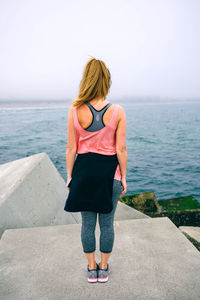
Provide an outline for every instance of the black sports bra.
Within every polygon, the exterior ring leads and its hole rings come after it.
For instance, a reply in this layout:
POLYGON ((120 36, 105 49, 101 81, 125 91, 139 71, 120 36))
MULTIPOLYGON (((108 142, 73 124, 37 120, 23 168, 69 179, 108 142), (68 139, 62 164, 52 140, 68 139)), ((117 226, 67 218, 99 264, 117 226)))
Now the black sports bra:
POLYGON ((86 128, 84 129, 91 132, 97 131, 105 127, 105 124, 103 122, 103 116, 106 111, 112 104, 113 103, 109 103, 100 110, 96 110, 87 100, 85 103, 90 109, 92 113, 93 117, 92 123, 86 128))

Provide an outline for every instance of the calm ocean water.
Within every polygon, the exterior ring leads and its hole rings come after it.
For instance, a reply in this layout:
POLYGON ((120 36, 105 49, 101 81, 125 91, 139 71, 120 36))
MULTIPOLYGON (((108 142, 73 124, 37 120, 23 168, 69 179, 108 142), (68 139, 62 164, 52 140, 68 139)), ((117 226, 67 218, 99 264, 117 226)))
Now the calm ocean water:
MULTIPOLYGON (((141 192, 154 191, 158 200, 181 196, 192 195, 200 202, 200 102, 160 103, 142 103, 140 104, 119 102, 118 103, 123 106, 126 112, 127 120, 127 147, 128 155, 127 178, 128 189, 127 195, 141 192)), ((0 108, 1 135, 0 152, 0 164, 2 164, 18 159, 42 152, 46 152, 49 156, 62 176, 66 181, 66 167, 65 154, 67 139, 67 123, 68 105, 61 107, 20 107, 0 108)))

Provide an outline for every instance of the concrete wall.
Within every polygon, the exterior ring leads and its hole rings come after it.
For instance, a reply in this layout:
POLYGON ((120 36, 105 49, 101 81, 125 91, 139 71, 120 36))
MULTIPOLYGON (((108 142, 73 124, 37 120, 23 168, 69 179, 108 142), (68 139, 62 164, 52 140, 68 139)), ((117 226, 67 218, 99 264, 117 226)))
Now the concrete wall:
POLYGON ((4 164, 0 166, 0 237, 6 228, 18 228, 39 226, 80 223, 80 213, 75 213, 65 212, 63 208, 68 191, 66 188, 65 183, 63 179, 46 153, 41 153, 4 164))

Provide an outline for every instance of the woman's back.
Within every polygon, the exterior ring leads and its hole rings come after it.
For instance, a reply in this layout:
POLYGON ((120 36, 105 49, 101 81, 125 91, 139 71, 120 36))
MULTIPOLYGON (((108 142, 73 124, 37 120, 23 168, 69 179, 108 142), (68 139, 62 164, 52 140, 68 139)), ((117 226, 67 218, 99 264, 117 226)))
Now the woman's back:
MULTIPOLYGON (((77 153, 79 154, 91 152, 107 155, 111 155, 116 154, 116 135, 115 135, 117 123, 117 119, 119 107, 117 104, 106 103, 101 109, 96 109, 87 101, 86 104, 81 106, 77 108, 73 108, 73 114, 74 124, 77 140, 77 153)), ((115 174, 114 179, 121 180, 121 176, 120 169, 118 164, 115 174)))

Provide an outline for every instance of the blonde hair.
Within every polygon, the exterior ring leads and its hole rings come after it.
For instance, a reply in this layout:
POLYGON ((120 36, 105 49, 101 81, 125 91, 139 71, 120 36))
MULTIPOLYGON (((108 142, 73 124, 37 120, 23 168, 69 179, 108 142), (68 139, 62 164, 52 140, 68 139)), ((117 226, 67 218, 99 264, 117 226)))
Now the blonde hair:
POLYGON ((97 99, 101 98, 105 98, 109 91, 112 82, 110 72, 103 61, 101 60, 95 59, 95 58, 91 56, 92 57, 87 63, 83 71, 83 75, 80 83, 78 97, 72 101, 71 106, 72 107, 76 107, 82 105, 85 101, 89 101, 95 98, 97 99))

